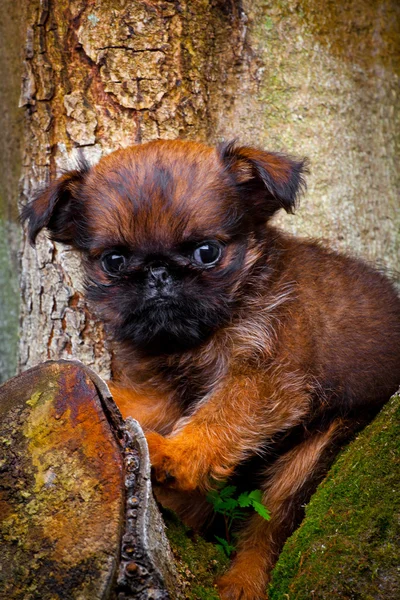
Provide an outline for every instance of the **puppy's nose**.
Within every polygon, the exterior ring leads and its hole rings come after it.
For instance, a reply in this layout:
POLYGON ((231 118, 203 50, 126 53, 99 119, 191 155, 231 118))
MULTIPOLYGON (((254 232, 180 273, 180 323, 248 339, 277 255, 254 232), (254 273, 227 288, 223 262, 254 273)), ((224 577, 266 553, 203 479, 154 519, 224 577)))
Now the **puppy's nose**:
POLYGON ((171 282, 171 277, 168 270, 165 266, 159 266, 155 267, 149 267, 149 274, 148 279, 150 285, 164 286, 171 282))

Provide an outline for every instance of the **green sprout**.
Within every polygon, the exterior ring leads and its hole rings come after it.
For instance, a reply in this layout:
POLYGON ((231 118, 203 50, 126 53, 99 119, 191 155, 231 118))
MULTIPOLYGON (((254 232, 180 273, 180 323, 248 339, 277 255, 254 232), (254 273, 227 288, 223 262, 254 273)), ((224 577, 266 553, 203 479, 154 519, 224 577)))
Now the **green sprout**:
POLYGON ((236 497, 237 486, 229 485, 219 489, 215 489, 210 491, 207 496, 207 501, 212 504, 214 512, 222 514, 225 526, 225 539, 217 536, 214 536, 218 542, 217 546, 221 550, 229 557, 235 550, 235 546, 233 542, 234 536, 231 531, 234 522, 246 519, 248 512, 246 509, 251 508, 260 515, 264 520, 270 520, 270 513, 262 502, 262 493, 259 489, 248 492, 243 492, 236 497))

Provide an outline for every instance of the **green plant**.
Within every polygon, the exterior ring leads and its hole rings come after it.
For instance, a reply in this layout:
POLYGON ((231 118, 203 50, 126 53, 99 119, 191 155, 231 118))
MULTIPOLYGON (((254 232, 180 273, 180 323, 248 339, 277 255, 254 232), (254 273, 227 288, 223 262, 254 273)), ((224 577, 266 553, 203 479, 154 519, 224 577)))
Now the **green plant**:
POLYGON ((246 509, 251 508, 267 521, 271 518, 269 512, 262 502, 262 494, 261 490, 254 490, 250 492, 243 492, 235 498, 237 487, 232 485, 228 485, 218 489, 211 490, 207 496, 207 500, 212 504, 214 512, 222 515, 224 520, 225 528, 225 538, 214 536, 218 542, 217 546, 229 557, 235 549, 233 541, 232 527, 235 522, 245 519, 249 513, 246 509))

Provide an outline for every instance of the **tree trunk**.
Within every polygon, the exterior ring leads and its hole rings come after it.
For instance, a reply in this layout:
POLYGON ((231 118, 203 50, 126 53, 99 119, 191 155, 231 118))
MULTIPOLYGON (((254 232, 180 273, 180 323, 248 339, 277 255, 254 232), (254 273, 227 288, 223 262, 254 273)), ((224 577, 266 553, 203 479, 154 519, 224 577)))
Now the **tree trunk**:
POLYGON ((11 0, 3 0, 2 5, 2 17, 0 21, 0 152, 0 233, 0 383, 15 373, 17 365, 19 313, 18 264, 18 251, 20 243, 20 231, 17 206, 18 192, 18 181, 21 169, 22 117, 18 110, 18 97, 20 92, 21 74, 22 20, 22 4, 11 0))
MULTIPOLYGON (((181 135, 192 138, 209 139, 214 121, 210 111, 209 97, 233 69, 235 54, 239 52, 244 29, 239 13, 232 5, 206 1, 193 3, 105 1, 29 2, 25 65, 21 103, 26 108, 26 121, 23 187, 24 203, 62 169, 73 166, 74 151, 79 148, 90 161, 96 161, 100 156, 117 148, 159 137, 174 138, 181 135)), ((22 328, 20 360, 22 370, 45 359, 75 356, 107 378, 110 370, 110 357, 104 345, 103 328, 90 314, 83 299, 79 263, 75 255, 48 240, 42 234, 34 251, 24 242, 22 264, 22 328)))
POLYGON ((397 269, 400 246, 400 175, 398 167, 400 151, 399 123, 400 117, 400 6, 397 0, 351 0, 345 3, 329 0, 259 0, 242 4, 248 22, 241 65, 236 71, 231 93, 221 110, 219 89, 213 97, 216 106, 216 136, 232 137, 239 136, 250 143, 310 157, 311 172, 308 181, 308 192, 300 209, 295 216, 280 215, 277 222, 291 232, 326 239, 335 247, 360 255, 389 269, 397 269))
MULTIPOLYGON (((400 54, 398 37, 400 9, 396 1, 354 0, 345 6, 328 1, 247 2, 201 0, 194 2, 99 0, 60 1, 56 3, 36 0, 27 4, 27 32, 25 48, 25 68, 21 101, 26 113, 23 194, 23 203, 62 169, 72 165, 77 147, 92 161, 119 147, 160 137, 169 138, 180 136, 216 142, 223 138, 239 137, 246 142, 310 157, 309 192, 297 216, 277 218, 290 231, 326 238, 336 247, 348 249, 393 269, 397 266, 400 226, 398 156, 399 80, 400 54)), ((92 316, 82 297, 79 263, 75 255, 39 236, 37 251, 24 242, 22 265, 22 287, 23 293, 20 362, 23 369, 47 358, 76 356, 106 377, 110 370, 110 355, 104 347, 104 331, 92 316)))

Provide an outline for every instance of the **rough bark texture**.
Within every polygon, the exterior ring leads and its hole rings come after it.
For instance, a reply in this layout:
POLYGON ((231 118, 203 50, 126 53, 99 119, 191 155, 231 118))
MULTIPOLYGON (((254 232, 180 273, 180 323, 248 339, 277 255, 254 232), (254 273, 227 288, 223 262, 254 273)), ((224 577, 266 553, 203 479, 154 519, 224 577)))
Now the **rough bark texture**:
POLYGON ((17 366, 19 297, 18 280, 18 251, 20 243, 20 231, 17 206, 18 188, 21 166, 22 116, 18 109, 18 102, 21 80, 21 53, 23 36, 22 11, 22 4, 13 0, 4 0, 1 5, 2 15, 0 22, 0 164, 0 327, 0 383, 14 374, 17 366))
MULTIPOLYGON (((122 146, 159 137, 173 138, 179 135, 204 139, 210 136, 212 121, 208 99, 214 86, 220 88, 234 62, 234 53, 240 49, 242 26, 235 7, 223 2, 159 2, 87 1, 68 2, 29 2, 25 65, 21 103, 26 109, 26 151, 24 159, 24 202, 61 169, 70 166, 74 148, 80 147, 89 160, 96 160, 103 154, 122 146)), ((102 328, 89 314, 83 300, 78 261, 74 255, 41 236, 34 251, 25 241, 22 262, 22 281, 23 303, 22 312, 21 367, 25 368, 44 359, 74 355, 106 377, 110 368, 109 356, 103 346, 104 336, 102 328)))
POLYGON ((400 596, 399 564, 400 560, 400 500, 398 492, 400 480, 400 395, 396 394, 374 421, 341 456, 331 470, 328 477, 318 489, 306 510, 306 517, 302 525, 286 544, 275 569, 269 596, 271 600, 341 600, 346 598, 368 600, 376 599, 397 600, 400 596))
POLYGON ((170 547, 165 534, 165 527, 153 496, 151 482, 151 467, 147 443, 142 429, 137 421, 129 417, 122 427, 125 438, 125 518, 121 544, 121 556, 116 589, 118 600, 181 600, 182 595, 170 547))
POLYGON ((85 372, 78 369, 75 365, 65 366, 51 364, 41 366, 9 381, 0 389, 1 425, 0 459, 2 467, 0 490, 1 505, 0 536, 2 550, 1 565, 0 596, 2 600, 27 598, 48 600, 52 599, 106 599, 116 573, 124 499, 123 494, 124 484, 123 461, 119 445, 104 414, 95 387, 85 372))

